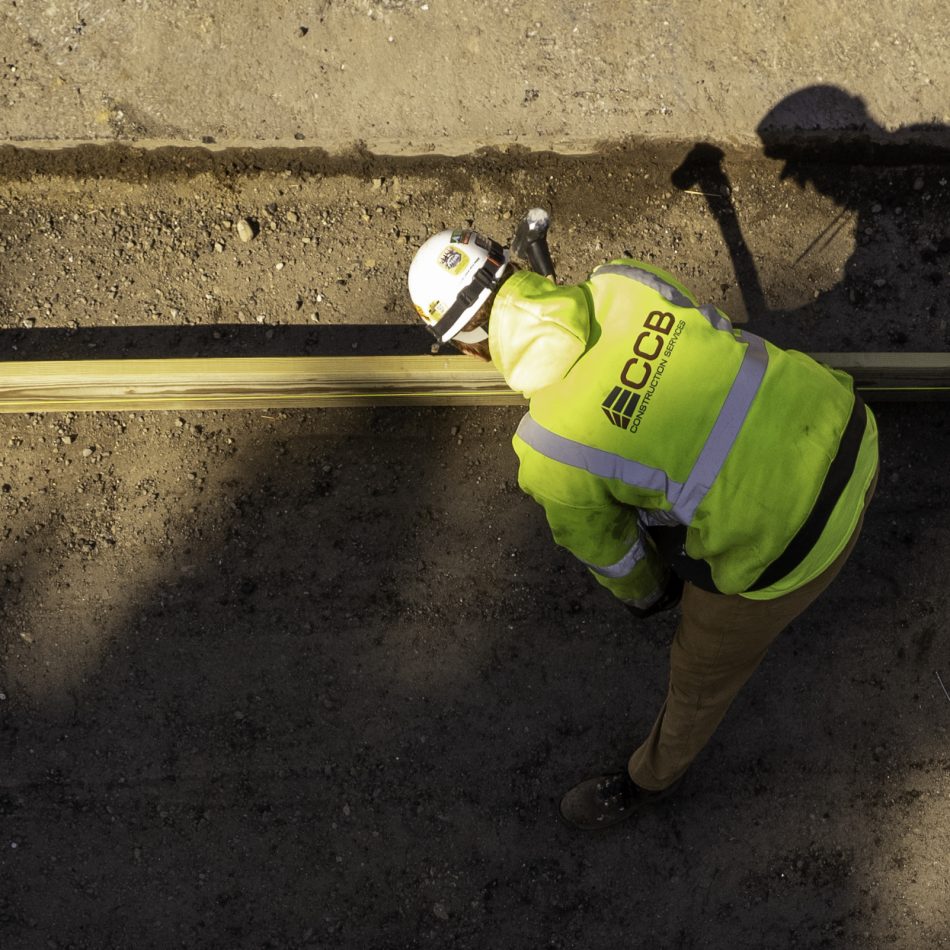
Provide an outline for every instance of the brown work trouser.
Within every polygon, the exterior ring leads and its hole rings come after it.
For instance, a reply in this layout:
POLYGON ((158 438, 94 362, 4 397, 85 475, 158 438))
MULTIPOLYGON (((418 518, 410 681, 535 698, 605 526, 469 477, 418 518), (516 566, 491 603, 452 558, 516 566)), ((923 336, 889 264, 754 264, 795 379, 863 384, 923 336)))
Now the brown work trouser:
MULTIPOLYGON (((863 523, 864 513, 843 552, 823 573, 799 589, 771 600, 751 600, 738 595, 715 594, 686 583, 682 601, 682 617, 672 643, 669 691, 650 734, 628 761, 628 771, 635 784, 650 790, 664 789, 679 778, 706 744, 739 691, 762 660, 771 642, 827 588, 843 567, 858 540, 863 523)), ((866 495, 865 512, 876 485, 876 478, 866 495)))

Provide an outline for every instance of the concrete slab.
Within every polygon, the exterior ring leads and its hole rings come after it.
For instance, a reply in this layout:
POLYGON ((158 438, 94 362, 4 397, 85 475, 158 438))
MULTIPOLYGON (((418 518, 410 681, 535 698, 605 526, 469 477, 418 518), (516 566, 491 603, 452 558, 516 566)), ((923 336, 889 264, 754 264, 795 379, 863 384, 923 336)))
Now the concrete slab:
POLYGON ((467 3, 424 0, 246 0, 86 2, 6 0, 0 13, 0 142, 50 142, 115 140, 240 143, 305 143, 335 150, 363 141, 374 152, 467 152, 482 145, 503 143, 585 150, 592 142, 650 138, 742 144, 757 142, 756 128, 767 114, 775 130, 861 128, 873 138, 887 140, 898 128, 929 141, 948 138, 947 67, 950 27, 943 0, 922 0, 911 5, 846 0, 838 3, 737 0, 618 4, 612 0, 472 0, 467 3), (802 95, 772 112, 789 95, 816 85, 836 88, 830 95, 802 95))

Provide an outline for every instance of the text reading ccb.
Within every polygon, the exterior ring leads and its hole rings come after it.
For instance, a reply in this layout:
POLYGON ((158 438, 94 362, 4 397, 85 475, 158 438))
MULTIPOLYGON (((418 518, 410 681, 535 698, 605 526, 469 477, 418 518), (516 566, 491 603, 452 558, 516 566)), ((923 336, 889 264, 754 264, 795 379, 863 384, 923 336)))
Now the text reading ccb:
POLYGON ((628 360, 621 371, 620 379, 623 384, 634 390, 642 389, 652 376, 652 361, 659 356, 674 325, 675 319, 671 312, 651 311, 643 323, 644 329, 637 337, 633 346, 633 351, 636 355, 628 360))

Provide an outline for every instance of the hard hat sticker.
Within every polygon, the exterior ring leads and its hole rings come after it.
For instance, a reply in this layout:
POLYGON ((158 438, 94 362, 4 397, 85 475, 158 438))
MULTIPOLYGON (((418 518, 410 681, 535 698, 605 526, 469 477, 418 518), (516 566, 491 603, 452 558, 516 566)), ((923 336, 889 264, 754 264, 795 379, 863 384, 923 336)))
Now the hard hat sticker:
POLYGON ((438 258, 438 263, 449 272, 456 275, 462 273, 469 263, 469 258, 462 252, 453 246, 447 246, 440 254, 438 258))

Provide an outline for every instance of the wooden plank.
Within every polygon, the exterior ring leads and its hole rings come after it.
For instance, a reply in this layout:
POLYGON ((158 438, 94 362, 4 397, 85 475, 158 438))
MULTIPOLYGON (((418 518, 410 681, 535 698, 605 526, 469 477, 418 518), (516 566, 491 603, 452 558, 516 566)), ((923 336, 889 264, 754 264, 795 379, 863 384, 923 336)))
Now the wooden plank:
POLYGON ((524 401, 509 389, 493 366, 462 357, 442 355, 405 357, 342 357, 212 358, 25 362, 0 363, 0 412, 22 412, 149 409, 319 407, 391 405, 514 405, 524 401))
MULTIPOLYGON (((0 363, 0 412, 163 410, 203 409, 413 405, 520 405, 525 401, 509 389, 495 367, 460 356, 342 357, 215 358, 20 362, 0 363)), ((859 389, 869 398, 900 398, 921 399, 950 398, 950 353, 820 353, 815 358, 853 374, 859 389)))
POLYGON ((820 362, 847 372, 854 378, 856 387, 865 398, 873 400, 919 400, 924 401, 950 399, 950 352, 913 352, 903 353, 881 352, 850 353, 812 353, 812 357, 820 362))

